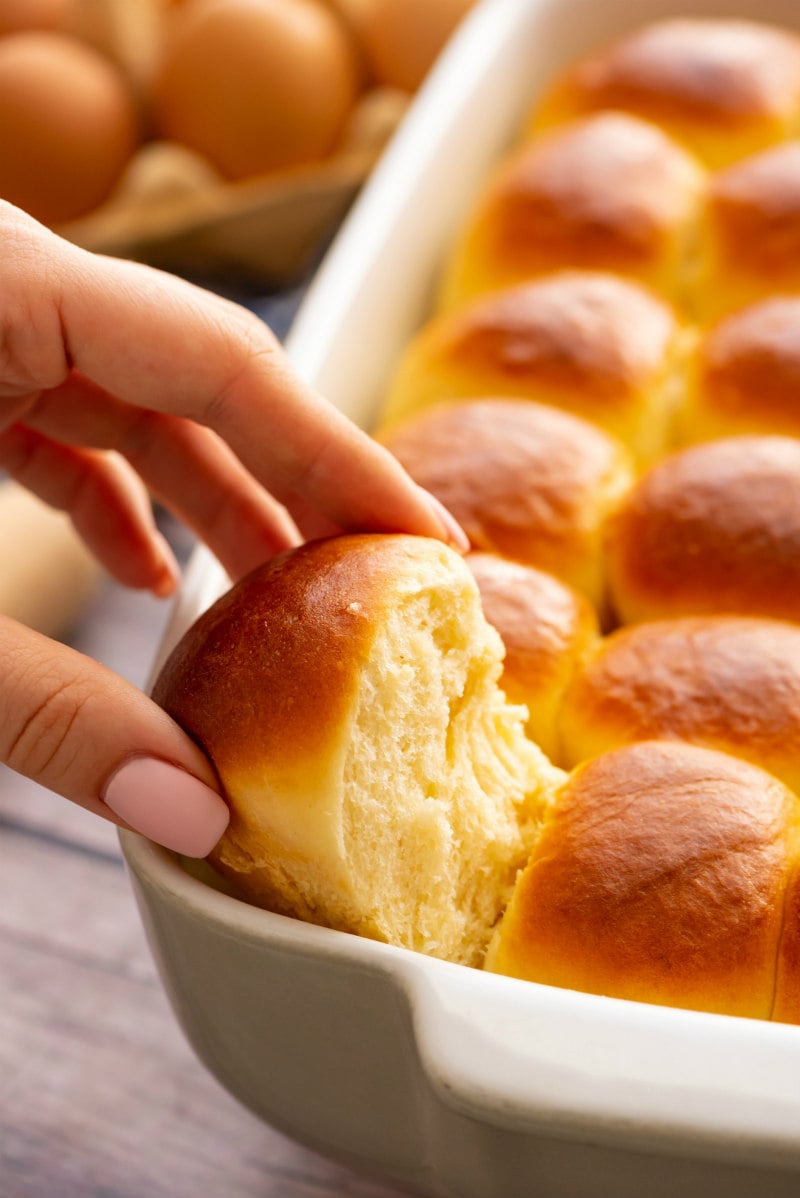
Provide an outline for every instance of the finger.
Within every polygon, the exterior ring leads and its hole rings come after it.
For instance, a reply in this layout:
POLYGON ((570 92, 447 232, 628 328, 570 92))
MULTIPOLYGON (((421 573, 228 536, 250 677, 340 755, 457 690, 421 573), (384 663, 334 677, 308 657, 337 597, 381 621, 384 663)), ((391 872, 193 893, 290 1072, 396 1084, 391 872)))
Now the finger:
POLYGON ((114 450, 127 458, 149 491, 207 543, 232 578, 238 578, 277 552, 299 542, 298 530, 288 514, 253 478, 218 435, 183 418, 145 410, 125 404, 73 371, 63 385, 42 394, 25 415, 26 426, 65 443, 114 450))
POLYGON ((6 618, 0 616, 0 664, 4 679, 0 695, 0 760, 21 773, 106 819, 140 832, 171 849, 192 856, 206 856, 222 834, 230 817, 212 768, 198 748, 166 714, 136 688, 101 665, 6 618))
POLYGON ((140 479, 124 461, 114 455, 59 444, 22 425, 15 424, 0 434, 0 465, 8 474, 52 506, 69 514, 76 530, 103 566, 121 582, 129 587, 150 589, 160 596, 172 594, 179 577, 179 568, 170 547, 156 526, 150 501, 140 479))
POLYGON ((394 458, 300 381, 264 322, 242 308, 173 277, 132 262, 93 256, 55 237, 21 213, 5 205, 6 224, 13 220, 13 265, 7 272, 14 296, 2 303, 5 343, 17 385, 30 391, 55 386, 66 378, 71 366, 125 402, 190 418, 215 430, 233 449, 250 473, 283 503, 300 493, 341 529, 415 532, 452 541, 452 531, 394 458), (31 334, 31 324, 50 343, 43 348, 31 334))

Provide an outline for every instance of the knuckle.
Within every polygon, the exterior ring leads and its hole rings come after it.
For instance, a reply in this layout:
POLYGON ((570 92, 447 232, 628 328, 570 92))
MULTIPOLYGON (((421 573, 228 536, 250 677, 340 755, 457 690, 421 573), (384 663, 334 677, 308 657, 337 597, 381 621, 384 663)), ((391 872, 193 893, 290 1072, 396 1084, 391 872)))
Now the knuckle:
MULTIPOLYGON (((79 749, 74 731, 88 700, 86 688, 78 677, 48 677, 43 670, 32 692, 33 698, 16 704, 6 715, 3 734, 3 758, 12 769, 31 778, 41 778, 46 776, 50 785, 71 768, 79 749)), ((30 685, 30 676, 26 681, 26 690, 30 685)))

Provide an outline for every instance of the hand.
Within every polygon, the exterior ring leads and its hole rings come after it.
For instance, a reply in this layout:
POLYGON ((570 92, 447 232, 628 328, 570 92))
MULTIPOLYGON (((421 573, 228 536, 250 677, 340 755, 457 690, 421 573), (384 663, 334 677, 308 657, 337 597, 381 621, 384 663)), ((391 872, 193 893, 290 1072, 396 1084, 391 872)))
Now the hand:
MULTIPOLYGON (((93 256, 56 237, 17 209, 0 202, 0 468, 69 516, 103 565, 121 582, 166 596, 176 587, 179 568, 153 520, 150 494, 168 507, 205 541, 234 579, 301 538, 345 530, 405 531, 444 539, 464 549, 464 534, 434 499, 417 488, 391 456, 297 378, 267 326, 249 312, 176 278, 133 263, 93 256)), ((8 619, 0 617, 0 761, 98 814, 188 855, 205 856, 225 829, 229 815, 211 766, 187 736, 140 691, 95 662, 8 619)))

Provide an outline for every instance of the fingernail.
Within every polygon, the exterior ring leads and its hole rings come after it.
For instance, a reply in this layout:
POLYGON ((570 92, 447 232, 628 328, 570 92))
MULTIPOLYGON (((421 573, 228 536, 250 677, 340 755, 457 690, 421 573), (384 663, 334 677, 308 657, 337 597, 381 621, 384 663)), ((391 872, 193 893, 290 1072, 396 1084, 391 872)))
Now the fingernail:
POLYGON ((229 822, 229 808, 218 793, 184 770, 159 759, 137 756, 128 760, 114 772, 107 783, 102 797, 106 805, 131 828, 167 848, 191 857, 205 857, 215 846, 229 822))
POLYGON ((446 538, 452 547, 463 553, 468 553, 471 547, 468 537, 459 523, 437 497, 423 487, 418 488, 422 493, 442 525, 446 534, 446 538))

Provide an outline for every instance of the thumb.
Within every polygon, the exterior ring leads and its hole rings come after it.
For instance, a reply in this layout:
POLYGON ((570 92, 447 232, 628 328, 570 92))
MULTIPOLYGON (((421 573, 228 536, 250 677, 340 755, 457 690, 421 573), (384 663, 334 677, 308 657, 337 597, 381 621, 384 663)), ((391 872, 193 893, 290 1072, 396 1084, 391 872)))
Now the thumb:
POLYGON ((170 718, 141 691, 100 664, 5 617, 0 619, 0 760, 18 772, 106 819, 144 834, 164 846, 192 857, 206 856, 223 833, 230 817, 212 768, 200 750, 170 718))

